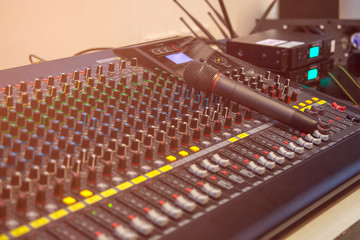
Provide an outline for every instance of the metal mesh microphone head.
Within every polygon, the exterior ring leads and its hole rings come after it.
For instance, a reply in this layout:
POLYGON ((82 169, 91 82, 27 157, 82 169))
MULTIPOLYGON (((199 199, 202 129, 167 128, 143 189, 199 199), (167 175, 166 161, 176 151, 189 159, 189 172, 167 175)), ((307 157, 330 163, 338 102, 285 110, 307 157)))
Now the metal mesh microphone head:
POLYGON ((210 92, 212 91, 213 83, 214 85, 215 76, 217 76, 218 70, 210 65, 205 63, 206 62, 194 61, 190 61, 186 66, 184 70, 183 77, 184 81, 189 85, 202 91, 210 92))

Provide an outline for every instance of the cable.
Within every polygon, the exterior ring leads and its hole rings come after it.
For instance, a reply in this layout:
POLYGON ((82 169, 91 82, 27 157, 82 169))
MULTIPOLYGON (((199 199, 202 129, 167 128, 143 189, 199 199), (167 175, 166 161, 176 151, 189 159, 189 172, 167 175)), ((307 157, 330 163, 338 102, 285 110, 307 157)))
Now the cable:
POLYGON ((29 60, 31 64, 37 63, 33 61, 33 58, 35 58, 39 60, 41 61, 39 62, 44 62, 48 61, 34 54, 29 54, 29 60))
POLYGON ((97 48, 91 48, 83 50, 74 54, 74 56, 80 55, 86 53, 90 52, 103 50, 112 49, 111 47, 99 47, 97 48))
POLYGON ((337 79, 332 73, 328 72, 329 75, 342 90, 351 100, 355 105, 359 105, 359 103, 357 103, 355 99, 351 96, 351 94, 347 91, 346 90, 337 79))

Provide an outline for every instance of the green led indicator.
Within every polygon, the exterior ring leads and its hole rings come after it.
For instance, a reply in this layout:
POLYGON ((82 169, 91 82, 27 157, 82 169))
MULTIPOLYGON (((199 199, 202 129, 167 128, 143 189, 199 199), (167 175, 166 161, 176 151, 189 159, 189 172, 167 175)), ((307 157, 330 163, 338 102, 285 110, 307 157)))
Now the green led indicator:
POLYGON ((96 213, 93 209, 92 214, 93 215, 97 214, 96 213))
POLYGON ((310 48, 309 53, 309 58, 313 58, 319 56, 320 47, 319 46, 315 46, 315 47, 310 48))
POLYGON ((314 69, 308 70, 307 79, 308 80, 312 80, 317 78, 318 76, 318 69, 316 68, 314 69))
POLYGON ((108 203, 108 207, 111 208, 112 207, 112 203, 108 203))

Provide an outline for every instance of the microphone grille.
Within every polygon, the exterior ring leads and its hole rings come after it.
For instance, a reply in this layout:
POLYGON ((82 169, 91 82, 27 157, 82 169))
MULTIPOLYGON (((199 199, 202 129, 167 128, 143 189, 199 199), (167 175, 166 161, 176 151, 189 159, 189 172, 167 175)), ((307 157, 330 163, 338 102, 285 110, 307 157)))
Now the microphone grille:
POLYGON ((190 61, 186 66, 184 70, 183 77, 185 82, 189 85, 198 89, 199 90, 204 91, 211 92, 214 82, 214 77, 218 72, 218 70, 210 65, 205 63, 206 62, 194 61, 190 61))

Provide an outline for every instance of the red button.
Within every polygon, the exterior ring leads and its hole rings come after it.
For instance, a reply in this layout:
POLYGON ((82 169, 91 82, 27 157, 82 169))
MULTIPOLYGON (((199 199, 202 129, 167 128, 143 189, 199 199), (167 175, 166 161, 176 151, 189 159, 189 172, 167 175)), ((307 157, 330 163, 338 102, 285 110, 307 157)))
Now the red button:
POLYGON ((249 164, 249 160, 246 159, 242 161, 244 161, 244 163, 249 164))
POLYGON ((231 167, 235 168, 234 169, 238 170, 239 167, 235 165, 231 167))

